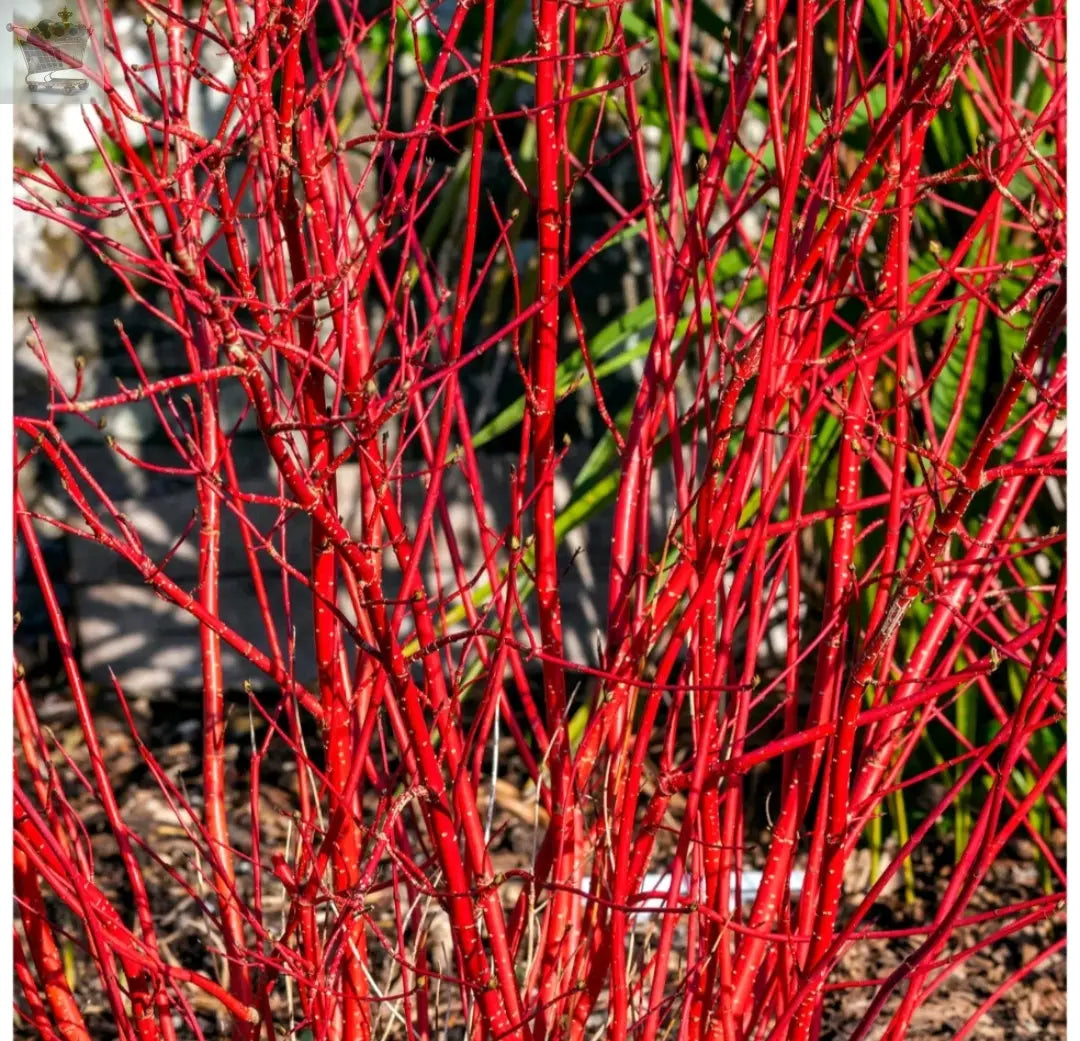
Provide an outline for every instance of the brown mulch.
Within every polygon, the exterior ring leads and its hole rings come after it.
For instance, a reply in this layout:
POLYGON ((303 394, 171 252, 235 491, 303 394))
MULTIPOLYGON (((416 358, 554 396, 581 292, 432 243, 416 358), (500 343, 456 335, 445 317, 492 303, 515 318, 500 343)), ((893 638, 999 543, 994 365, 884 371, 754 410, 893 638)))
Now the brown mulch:
MULTIPOLYGON (((98 706, 99 733, 125 819, 153 853, 142 855, 156 921, 167 956, 187 967, 217 976, 215 946, 204 907, 214 901, 201 876, 183 825, 156 787, 110 697, 101 696, 98 706), (169 864, 195 891, 185 891, 170 874, 169 864)), ((921 1041, 949 1040, 1003 981, 1064 934, 1064 914, 1045 919, 976 952, 957 966, 916 1010, 908 1037, 921 1041)), ((1045 960, 994 1003, 968 1036, 976 1041, 1019 1041, 1065 1038, 1065 958, 1063 950, 1045 960)), ((877 986, 842 987, 844 983, 887 978, 922 939, 919 935, 902 941, 862 940, 849 951, 831 977, 821 1024, 820 1041, 846 1041, 877 994, 877 986)), ((137 706, 140 731, 169 777, 201 808, 199 704, 188 695, 137 706)), ((528 865, 534 846, 534 818, 543 826, 520 770, 515 772, 509 745, 495 796, 493 859, 496 871, 528 865)), ((914 904, 897 891, 881 899, 864 929, 926 928, 949 881, 952 850, 923 848, 915 865, 916 887, 914 904)), ((1030 845, 1018 840, 1007 849, 976 892, 967 916, 1041 896, 1044 882, 1030 845)), ((264 861, 285 844, 296 788, 295 772, 288 755, 270 755, 262 762, 260 819, 264 861)), ((128 885, 103 813, 94 799, 72 781, 66 788, 95 853, 95 881, 119 907, 130 907, 128 885)), ((231 718, 230 768, 236 781, 237 801, 230 819, 240 849, 249 844, 250 808, 246 803, 251 742, 248 710, 238 705, 231 718)), ((94 1038, 106 1041, 118 1035, 92 965, 76 943, 72 975, 76 992, 94 1038)), ((68 698, 46 693, 38 697, 40 719, 78 767, 87 771, 86 752, 68 698)), ((189 987, 185 992, 199 1014, 200 1025, 208 1039, 227 1036, 228 1022, 214 1003, 189 987)), ((943 953, 948 956, 969 948, 1005 924, 1005 918, 957 930, 943 953)), ((375 923, 393 937, 393 894, 387 885, 368 897, 375 923)), ((281 886, 263 871, 265 920, 274 921, 284 902, 281 886)), ((902 982, 867 1035, 867 1041, 880 1041, 906 987, 902 982)), ((437 907, 428 917, 428 949, 433 961, 446 956, 437 907)), ((21 1041, 39 1036, 16 1015, 14 1037, 21 1041)), ((391 972, 389 958, 373 947, 373 971, 391 972)), ((58 920, 78 931, 66 910, 57 908, 58 920)), ((250 866, 240 863, 241 880, 250 885, 250 866)), ((62 766, 61 775, 71 781, 71 770, 62 766)))
MULTIPOLYGON (((908 1037, 921 1041, 950 1041, 1004 981, 1064 935, 1064 895, 1060 912, 980 948, 979 944, 1013 920, 1006 917, 955 929, 938 959, 952 959, 976 947, 915 1010, 908 1037)), ((979 1019, 967 1036, 978 1041, 1036 1041, 1065 1038, 1066 956, 1063 949, 1043 961, 1007 991, 979 1019)), ((1022 840, 1013 843, 992 866, 961 917, 967 918, 1041 896, 1045 891, 1032 844, 1022 840)), ((882 902, 875 922, 880 929, 926 928, 951 878, 951 848, 923 849, 917 861, 915 903, 910 906, 899 892, 882 902)), ((899 941, 866 939, 853 946, 833 973, 830 983, 886 979, 924 939, 924 934, 899 941)), ((821 1041, 848 1039, 877 994, 877 987, 832 989, 827 996, 821 1041)), ((865 1040, 881 1041, 892 1014, 904 997, 905 983, 894 990, 865 1040)), ((1063 853, 1064 834, 1051 837, 1056 853, 1063 853)), ((928 977, 935 980, 941 970, 935 970, 928 977)))

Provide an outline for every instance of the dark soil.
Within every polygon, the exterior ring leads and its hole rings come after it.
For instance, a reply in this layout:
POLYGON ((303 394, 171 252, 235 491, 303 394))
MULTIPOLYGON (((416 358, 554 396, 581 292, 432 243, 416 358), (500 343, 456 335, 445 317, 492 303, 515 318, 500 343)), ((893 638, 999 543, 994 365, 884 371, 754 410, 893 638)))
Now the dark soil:
MULTIPOLYGON (((146 844, 142 857, 159 933, 170 956, 186 967, 218 976, 206 911, 214 899, 200 877, 191 841, 152 778, 111 696, 100 695, 96 707, 99 732, 124 817, 146 844)), ((1065 933, 1063 911, 978 950, 960 964, 917 1008, 908 1037, 921 1041, 950 1040, 974 1012, 1014 971, 1029 963, 1065 933)), ((1039 963, 986 1012, 968 1036, 979 1041, 1065 1038, 1065 956, 1063 950, 1039 963)), ((864 938, 853 946, 831 977, 820 1030, 821 1041, 842 1041, 850 1037, 878 991, 878 986, 842 986, 849 982, 886 979, 922 941, 924 933, 898 942, 864 938)), ((201 809, 200 705, 189 695, 135 705, 140 733, 167 774, 197 809, 201 809)), ((528 866, 533 851, 535 807, 522 772, 514 769, 508 744, 496 800, 492 846, 495 870, 528 866)), ((924 848, 915 865, 916 899, 911 905, 898 890, 882 898, 864 928, 880 930, 926 928, 950 879, 951 848, 924 848)), ((131 906, 128 885, 101 807, 76 781, 59 752, 53 757, 95 855, 95 882, 121 908, 131 906)), ((1033 899, 1045 891, 1033 849, 1021 840, 1008 848, 976 892, 967 916, 1033 899)), ((262 861, 284 846, 296 798, 295 769, 279 745, 261 761, 261 822, 262 861)), ((266 732, 257 712, 250 712, 239 695, 230 720, 231 766, 237 798, 230 818, 239 850, 249 848, 250 810, 247 800, 252 741, 266 732)), ((53 903, 57 920, 72 930, 75 990, 93 1037, 104 1041, 119 1036, 92 965, 79 942, 81 933, 69 911, 53 903)), ((69 698, 42 692, 36 696, 40 720, 78 768, 87 771, 88 762, 69 698)), ((210 1000, 187 988, 206 1039, 225 1037, 229 1023, 210 1000)), ((1011 920, 1003 918, 957 930, 942 954, 947 957, 977 944, 1011 920)), ((388 883, 368 895, 375 923, 393 938, 393 894, 388 883)), ((263 869, 264 919, 275 921, 284 896, 268 867, 263 869)), ((891 1012, 904 997, 905 979, 890 997, 866 1041, 883 1041, 891 1012)), ((427 922, 429 956, 438 957, 438 911, 427 922)), ((16 1015, 14 1037, 21 1041, 39 1036, 16 1015)), ((372 945, 372 970, 390 968, 384 949, 372 945)), ((241 884, 251 888, 251 866, 240 862, 241 884)), ((448 1040, 458 1032, 448 1019, 448 1040)), ((181 1038, 191 1036, 189 1027, 179 1028, 181 1038)), ((281 1024, 288 1022, 283 999, 281 1024)))

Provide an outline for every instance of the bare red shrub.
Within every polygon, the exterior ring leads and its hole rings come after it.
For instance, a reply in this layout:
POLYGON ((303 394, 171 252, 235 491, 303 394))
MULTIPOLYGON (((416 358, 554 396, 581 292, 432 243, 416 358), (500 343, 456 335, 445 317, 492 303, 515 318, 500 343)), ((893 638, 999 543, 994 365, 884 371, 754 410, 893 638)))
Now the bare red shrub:
POLYGON ((16 674, 15 854, 17 1010, 44 1038, 91 1039, 84 994, 95 987, 123 1038, 205 1037, 200 1002, 224 1010, 234 1039, 431 1037, 456 1024, 476 1038, 816 1038, 837 962, 875 931, 867 920, 887 885, 942 826, 969 828, 953 873, 923 930, 848 1036, 906 1037, 918 1006, 966 955, 951 944, 980 882, 1015 832, 1028 832, 1049 874, 1046 897, 999 910, 1000 937, 1060 913, 1064 868, 1039 819, 1062 827, 1063 710, 1065 581, 1053 504, 1064 475, 1064 5, 762 3, 710 37, 710 5, 534 2, 526 44, 496 0, 454 6, 224 3, 144 5, 146 64, 126 58, 109 10, 90 72, 103 96, 93 115, 111 193, 89 198, 49 161, 17 172, 24 208, 77 234, 184 350, 171 375, 155 376, 119 327, 140 380, 94 399, 62 380, 46 342, 31 343, 50 379, 48 417, 17 416, 17 457, 58 475, 67 513, 50 515, 14 499, 19 543, 45 597, 85 751, 70 755, 41 721, 25 674, 16 674), (201 800, 179 786, 128 714, 148 783, 168 805, 191 856, 165 862, 125 817, 70 631, 39 546, 47 526, 105 549, 198 624, 202 698, 201 800), (199 514, 165 554, 150 549, 61 424, 149 401, 173 459, 152 465, 103 432, 122 460, 196 488, 199 514), (596 352, 581 309, 608 249, 640 241, 652 297, 625 319, 648 347, 625 410, 610 402, 612 356, 596 352), (569 660, 563 624, 566 531, 612 489, 606 625, 595 661, 569 660), (521 386, 517 464, 506 487, 484 487, 468 381, 491 379, 495 350, 507 351, 521 386), (216 957, 187 968, 161 939, 160 880, 196 897, 216 957), (556 492, 565 454, 559 403, 589 393, 604 436, 566 506, 556 492), (254 747, 246 777, 230 777, 225 657, 247 661, 254 747), (538 822, 531 849, 508 869, 492 813, 508 758, 527 785, 517 810, 538 822), (134 914, 95 882, 95 848, 72 802, 89 792, 122 865, 134 914), (901 845, 864 893, 844 899, 860 840, 887 811, 901 845), (281 842, 260 801, 261 770, 282 757, 296 765, 289 835, 281 842), (247 568, 263 632, 238 632, 220 592, 223 566, 247 568), (976 148, 949 159, 951 106, 981 127, 976 148), (415 52, 422 85, 406 126, 400 57, 415 52), (216 98, 219 126, 194 125, 189 102, 197 88, 216 98), (578 245, 581 199, 603 208, 605 229, 578 245), (909 832, 901 797, 944 782, 909 832), (198 585, 175 581, 173 556, 197 544, 198 585), (606 169, 624 159, 636 180, 628 196, 613 190, 606 169), (957 751, 918 766, 932 734, 948 734, 957 751), (767 837, 752 778, 768 768, 767 837), (450 480, 467 489, 468 525, 451 509, 450 480), (242 389, 243 416, 226 416, 225 387, 242 389), (759 651, 779 623, 785 644, 771 661, 759 651), (66 948, 96 975, 73 983, 66 948), (271 493, 242 476, 261 467, 277 484, 271 493), (120 217, 134 234, 118 240, 101 222, 120 217), (427 232, 454 241, 451 265, 427 232))

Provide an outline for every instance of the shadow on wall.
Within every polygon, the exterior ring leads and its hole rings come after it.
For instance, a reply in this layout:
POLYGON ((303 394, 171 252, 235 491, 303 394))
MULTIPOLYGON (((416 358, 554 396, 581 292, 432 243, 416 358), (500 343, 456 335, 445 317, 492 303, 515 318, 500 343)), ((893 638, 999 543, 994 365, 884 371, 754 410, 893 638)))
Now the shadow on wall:
MULTIPOLYGON (((129 694, 140 695, 202 684, 198 626, 191 614, 159 597, 133 566, 91 540, 58 531, 42 521, 38 526, 74 627, 86 677, 107 685, 111 669, 129 694)), ((98 428, 98 414, 57 413, 56 424, 94 482, 137 532, 148 555, 182 589, 195 594, 198 586, 198 527, 194 478, 160 471, 181 463, 149 400, 109 408, 107 427, 98 428)), ((83 400, 116 393, 119 386, 137 386, 137 370, 122 345, 117 320, 134 345, 141 365, 151 381, 183 370, 181 342, 139 307, 119 302, 97 306, 38 309, 37 325, 55 378, 70 394, 77 384, 77 357, 82 356, 83 400)), ((568 657, 583 663, 595 661, 598 629, 604 624, 610 511, 570 535, 564 550, 562 586, 568 657)), ((265 653, 270 646, 258 605, 237 517, 226 510, 223 531, 221 593, 224 621, 265 653)), ((239 482, 245 492, 278 496, 277 477, 237 384, 221 384, 223 427, 232 431, 230 444, 239 482)), ((295 630, 297 678, 313 679, 311 599, 301 582, 290 578, 284 591, 280 571, 265 550, 257 554, 282 647, 295 630)), ((19 313, 15 323, 15 414, 45 418, 49 390, 42 364, 26 341, 34 336, 28 313, 19 313)), ((301 512, 282 515, 276 507, 248 506, 244 513, 261 537, 269 540, 302 575, 309 571, 309 521, 301 512)), ((82 518, 50 463, 32 457, 19 473, 20 484, 31 510, 85 531, 82 518)), ((450 470, 444 484, 450 521, 467 574, 478 575, 483 569, 483 557, 469 492, 458 470, 450 470)), ((509 523, 508 490, 514 454, 479 455, 489 528, 498 533, 509 523)), ((347 464, 337 474, 344 519, 352 531, 357 531, 358 469, 347 464)), ((28 662, 40 657, 49 628, 40 611, 23 611, 28 624, 20 636, 28 662)), ((436 588, 436 570, 446 591, 452 588, 452 561, 443 535, 437 570, 428 553, 424 574, 428 588, 436 588)), ((226 682, 232 686, 261 680, 238 653, 225 654, 226 682)), ((424 492, 418 479, 404 485, 402 506, 407 524, 419 518, 424 492)), ((559 480, 562 500, 590 448, 584 444, 570 454, 559 480)), ((170 396, 177 409, 166 414, 174 434, 182 437, 191 427, 182 392, 170 396)), ((398 574, 390 551, 385 554, 387 596, 394 597, 398 574)), ((107 515, 102 502, 84 480, 79 487, 99 517, 107 515)), ((19 593, 20 604, 33 602, 33 575, 24 572, 19 593)), ((657 492, 656 508, 674 498, 657 492)), ((19 438, 24 452, 30 441, 19 438)))

